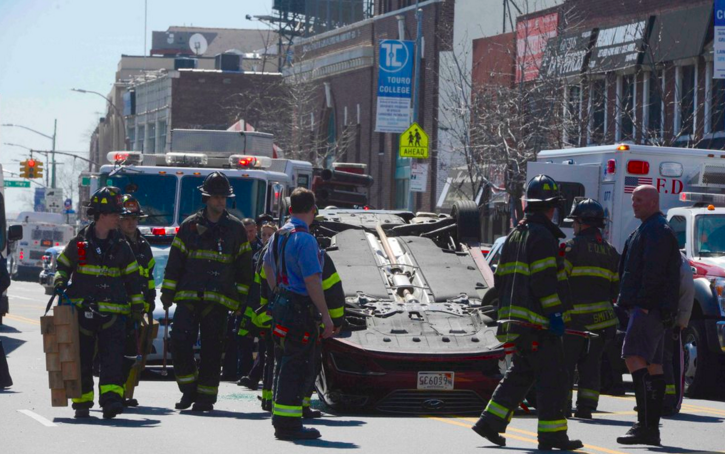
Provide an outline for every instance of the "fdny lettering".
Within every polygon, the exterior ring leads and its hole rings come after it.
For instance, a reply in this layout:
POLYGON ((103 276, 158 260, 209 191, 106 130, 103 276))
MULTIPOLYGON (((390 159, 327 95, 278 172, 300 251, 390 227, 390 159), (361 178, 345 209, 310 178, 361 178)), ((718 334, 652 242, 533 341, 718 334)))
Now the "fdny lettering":
POLYGON ((588 252, 603 255, 609 256, 612 252, 603 244, 587 243, 588 251, 588 252))
POLYGON ((665 178, 657 178, 655 187, 658 189, 658 193, 669 194, 677 195, 681 193, 684 188, 684 184, 681 180, 675 179, 669 180, 665 178))

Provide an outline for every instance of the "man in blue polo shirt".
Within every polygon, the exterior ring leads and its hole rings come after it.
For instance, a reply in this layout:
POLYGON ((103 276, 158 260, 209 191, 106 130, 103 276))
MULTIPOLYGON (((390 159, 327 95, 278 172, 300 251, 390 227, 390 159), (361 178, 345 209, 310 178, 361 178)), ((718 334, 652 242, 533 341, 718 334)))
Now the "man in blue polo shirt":
POLYGON ((273 422, 276 438, 286 440, 320 438, 320 433, 316 429, 302 427, 302 403, 311 381, 314 377, 311 368, 314 364, 314 346, 317 341, 320 318, 324 325, 323 338, 329 338, 333 333, 333 325, 327 306, 322 285, 322 274, 323 256, 316 240, 308 231, 317 211, 314 194, 305 188, 297 188, 291 193, 290 220, 270 240, 271 244, 264 256, 264 267, 268 283, 274 294, 271 305, 273 321, 272 326, 276 361, 273 391, 273 422))

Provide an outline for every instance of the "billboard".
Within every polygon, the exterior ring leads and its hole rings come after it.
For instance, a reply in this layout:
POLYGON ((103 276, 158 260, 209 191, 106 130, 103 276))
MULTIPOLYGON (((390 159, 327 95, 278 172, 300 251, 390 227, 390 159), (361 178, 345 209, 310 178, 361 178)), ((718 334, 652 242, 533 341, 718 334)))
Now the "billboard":
POLYGON ((557 36, 557 32, 559 13, 548 14, 530 19, 522 20, 517 23, 516 36, 516 83, 534 81, 538 76, 543 56, 549 39, 557 36))

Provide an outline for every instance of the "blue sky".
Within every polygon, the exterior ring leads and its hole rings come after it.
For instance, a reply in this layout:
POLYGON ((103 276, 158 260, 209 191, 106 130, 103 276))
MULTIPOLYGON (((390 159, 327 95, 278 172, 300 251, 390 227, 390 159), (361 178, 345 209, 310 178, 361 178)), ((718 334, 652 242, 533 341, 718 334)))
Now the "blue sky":
MULTIPOLYGON (((95 95, 71 92, 70 88, 81 88, 106 94, 110 91, 121 54, 142 55, 144 51, 144 0, 113 2, 102 0, 0 0, 0 120, 0 124, 10 123, 23 125, 52 136, 54 118, 58 120, 56 149, 66 151, 88 151, 90 134, 105 111, 105 100, 95 95)), ((262 15, 271 13, 272 0, 206 0, 202 1, 148 0, 147 47, 151 46, 151 32, 165 30, 170 26, 189 26, 231 28, 261 28, 265 25, 245 20, 245 14, 262 15)), ((26 159, 27 150, 3 144, 14 143, 37 149, 50 150, 51 141, 21 128, 0 127, 0 162, 5 170, 17 171, 20 163, 12 161, 26 159)), ((31 190, 6 188, 7 212, 19 211, 24 201, 31 197, 31 190)))

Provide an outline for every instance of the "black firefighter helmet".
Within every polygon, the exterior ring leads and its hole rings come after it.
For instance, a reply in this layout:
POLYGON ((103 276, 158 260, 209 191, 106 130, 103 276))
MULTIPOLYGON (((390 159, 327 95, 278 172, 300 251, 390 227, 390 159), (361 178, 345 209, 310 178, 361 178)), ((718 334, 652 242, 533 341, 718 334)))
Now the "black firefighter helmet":
POLYGON ((93 216, 97 214, 121 214, 123 211, 122 200, 122 194, 119 188, 112 186, 105 186, 96 191, 91 197, 89 202, 86 203, 89 215, 93 216))
POLYGON ((605 219, 604 210, 601 204, 596 200, 589 198, 585 198, 577 201, 573 204, 571 212, 566 220, 569 222, 576 219, 583 224, 603 228, 605 223, 605 219))
POLYGON ((546 175, 540 174, 530 180, 527 186, 525 200, 526 198, 527 209, 538 210, 544 210, 550 208, 555 208, 560 206, 564 199, 561 195, 559 186, 554 179, 546 175))
POLYGON ((136 198, 129 194, 122 195, 122 202, 123 210, 121 214, 123 218, 124 217, 136 216, 140 218, 144 218, 148 216, 142 211, 139 203, 136 198))
POLYGON ((219 196, 223 196, 229 198, 235 197, 233 190, 226 175, 221 172, 215 171, 206 177, 203 184, 198 187, 204 197, 219 196))

